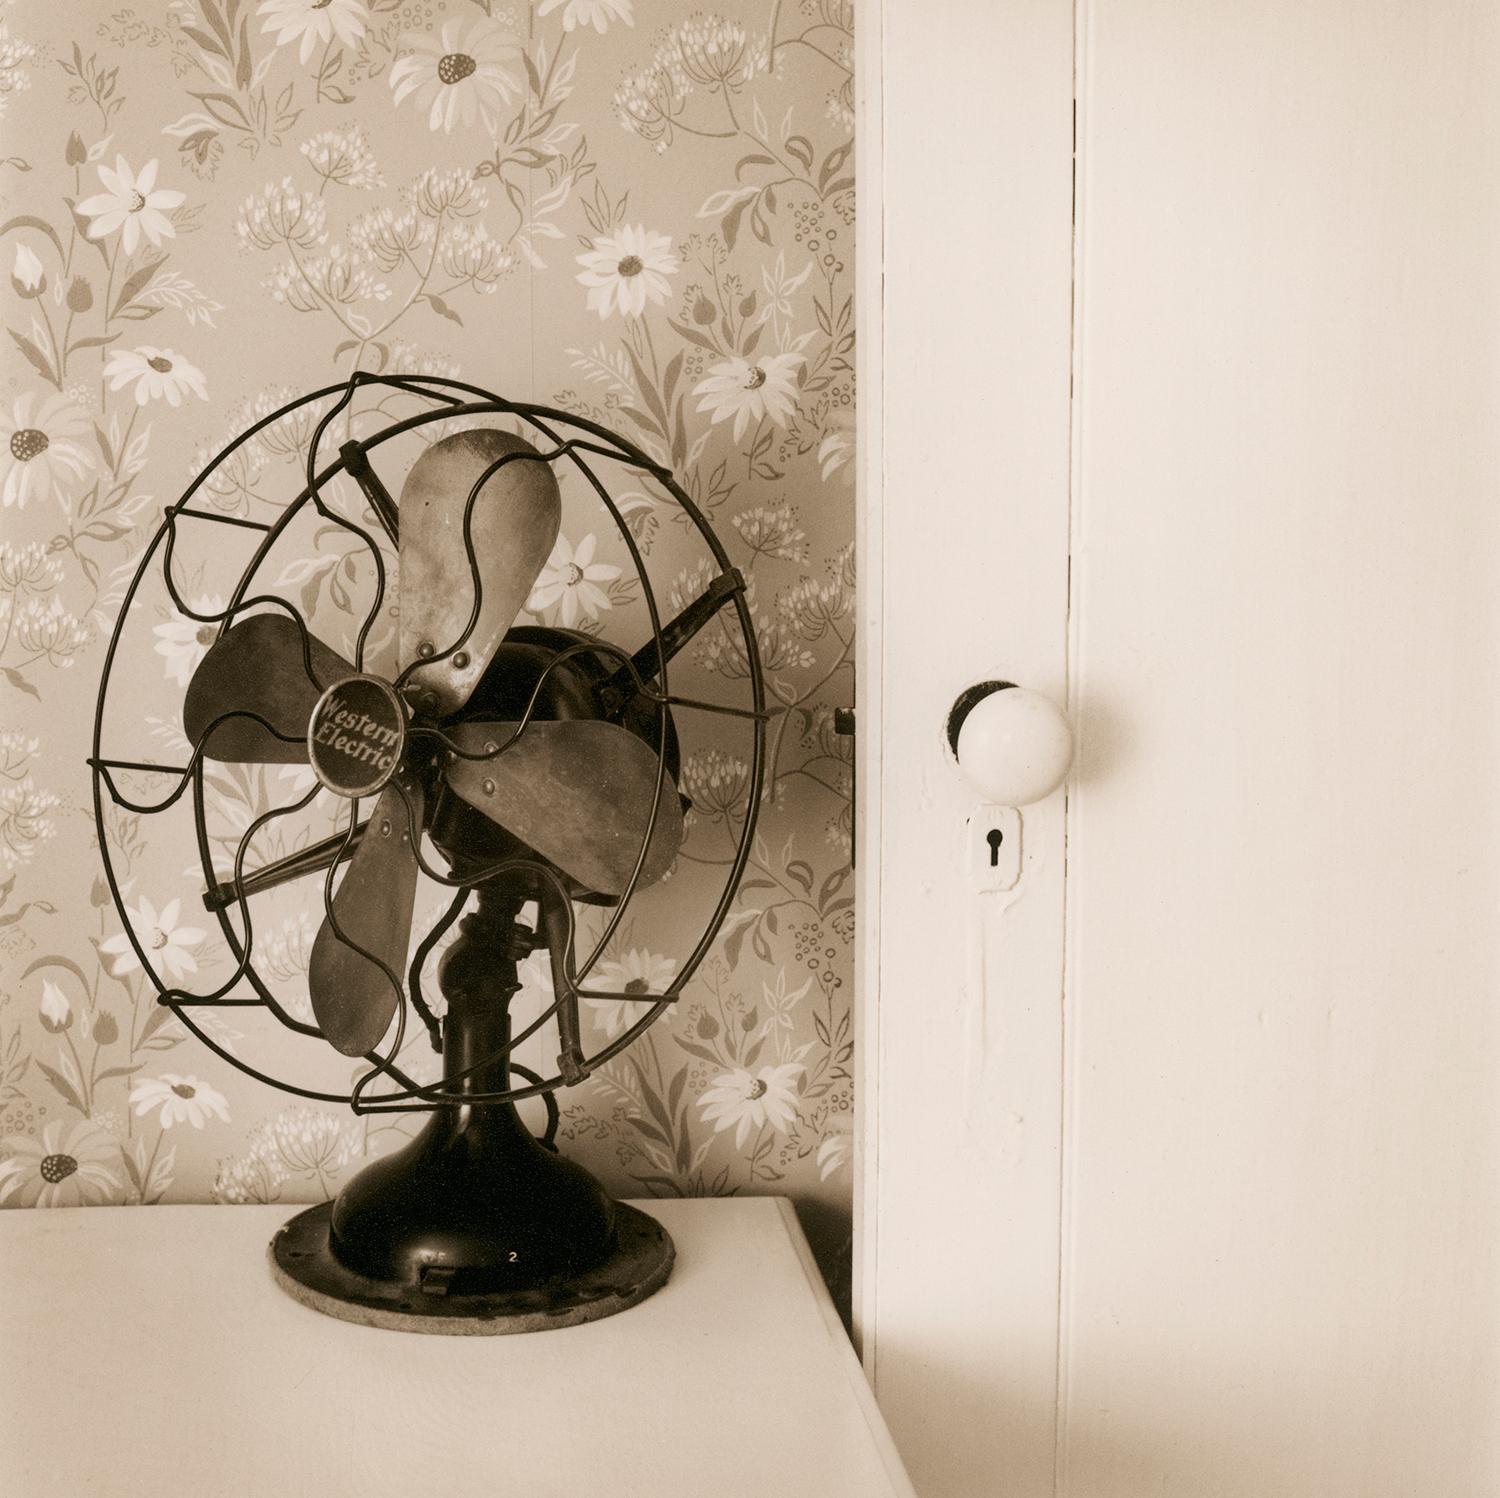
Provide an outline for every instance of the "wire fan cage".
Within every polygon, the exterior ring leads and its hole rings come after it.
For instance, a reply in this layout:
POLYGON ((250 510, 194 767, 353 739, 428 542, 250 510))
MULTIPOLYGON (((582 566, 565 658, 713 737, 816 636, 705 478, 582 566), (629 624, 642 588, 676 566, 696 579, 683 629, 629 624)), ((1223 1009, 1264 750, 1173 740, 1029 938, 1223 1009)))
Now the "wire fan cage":
POLYGON ((502 1104, 540 1095, 548 1109, 550 1139, 558 1124, 554 1090, 578 1082, 634 1042, 676 999, 704 959, 727 915, 752 846, 764 778, 766 713, 764 681, 746 586, 708 521, 668 469, 606 427, 562 410, 510 401, 457 379, 360 373, 289 402, 249 426, 215 456, 166 512, 126 589, 100 677, 91 753, 95 820, 105 877, 128 938, 159 999, 200 1042, 253 1079, 307 1099, 347 1104, 357 1112, 425 1111, 442 1106, 502 1104), (565 464, 579 475, 617 529, 636 572, 651 634, 634 654, 594 636, 560 650, 548 661, 513 732, 474 751, 451 739, 437 723, 411 725, 411 739, 426 738, 447 758, 496 760, 527 738, 547 679, 576 655, 587 653, 618 663, 601 690, 607 698, 644 703, 655 718, 656 781, 651 811, 629 881, 611 905, 603 930, 580 959, 570 887, 555 867, 539 857, 512 857, 455 873, 434 865, 421 848, 422 810, 396 779, 420 873, 452 893, 447 908, 412 952, 404 975, 352 941, 334 917, 335 876, 363 834, 358 797, 350 799, 347 823, 338 834, 270 866, 245 871, 247 851, 262 827, 305 809, 327 789, 322 784, 253 818, 239 840, 230 877, 216 873, 205 807, 205 742, 225 717, 248 718, 281 741, 291 738, 261 715, 241 709, 222 714, 196 735, 184 766, 112 755, 101 742, 121 636, 142 583, 158 565, 171 605, 186 619, 225 631, 239 619, 271 610, 294 621, 308 677, 316 683, 312 636, 302 609, 256 582, 277 538, 305 510, 348 531, 368 550, 375 596, 356 636, 354 667, 363 673, 368 642, 387 595, 386 560, 376 536, 327 501, 325 492, 341 473, 357 483, 390 546, 396 546, 401 518, 368 455, 396 437, 436 423, 488 416, 517 421, 537 453, 500 456, 471 486, 463 512, 463 539, 474 603, 468 626, 434 655, 405 666, 393 684, 398 691, 415 668, 462 652, 479 615, 482 581, 472 528, 475 501, 493 473, 512 460, 565 464), (665 799, 677 794, 667 763, 673 709, 741 719, 752 740, 745 814, 722 890, 694 946, 660 995, 605 991, 588 982, 633 902, 665 799), (395 1024, 346 1093, 318 1090, 270 1075, 240 1058, 204 1028, 197 1011, 257 1005, 293 1032, 322 1038, 323 1030, 289 1012, 256 970, 252 899, 263 891, 316 871, 324 915, 340 941, 378 965, 395 991, 395 1024), (422 964, 458 918, 475 889, 518 878, 559 894, 566 957, 554 969, 553 1001, 498 1049, 436 1082, 421 1084, 397 1064, 413 1012, 441 1050, 441 1025, 422 995, 422 964), (208 908, 215 912, 235 965, 227 980, 204 993, 166 982, 136 928, 115 870, 105 804, 138 816, 157 816, 189 795, 208 908), (605 460, 647 477, 675 503, 707 547, 716 568, 701 596, 665 621, 639 543, 591 459, 605 460), (307 446, 305 486, 270 524, 192 503, 217 470, 258 433, 298 411, 336 397, 318 420, 307 446), (206 613, 189 605, 172 571, 182 523, 230 526, 262 534, 224 609, 206 613), (685 643, 727 609, 733 611, 748 701, 734 706, 673 694, 668 661, 685 643), (556 1074, 542 1077, 509 1057, 549 1021, 576 1032, 580 999, 648 1003, 646 1012, 581 1062, 562 1057, 556 1074), (317 453, 329 428, 364 386, 420 398, 424 409, 341 446, 337 458, 319 470, 317 453), (520 1082, 504 1090, 475 1092, 456 1085, 504 1060, 520 1082), (172 788, 155 801, 136 800, 119 785, 125 773, 169 780, 172 788), (255 996, 235 995, 243 981, 255 996))

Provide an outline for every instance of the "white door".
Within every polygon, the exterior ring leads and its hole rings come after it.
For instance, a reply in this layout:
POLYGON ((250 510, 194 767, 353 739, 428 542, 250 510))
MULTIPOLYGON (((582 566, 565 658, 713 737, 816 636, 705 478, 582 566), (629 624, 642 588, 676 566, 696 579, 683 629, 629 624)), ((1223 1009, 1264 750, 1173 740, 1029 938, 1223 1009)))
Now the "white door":
POLYGON ((1301 4, 984 0, 886 4, 862 9, 864 629, 860 724, 864 1144, 858 1313, 867 1367, 920 1494, 1090 1498, 1492 1498, 1500 1487, 1500 124, 1500 8, 1491 0, 1301 0, 1301 4), (1021 883, 1003 896, 976 890, 965 823, 977 800, 948 756, 942 723, 957 691, 987 677, 1021 682, 1067 703, 1080 747, 1069 789, 1024 812, 1021 883))

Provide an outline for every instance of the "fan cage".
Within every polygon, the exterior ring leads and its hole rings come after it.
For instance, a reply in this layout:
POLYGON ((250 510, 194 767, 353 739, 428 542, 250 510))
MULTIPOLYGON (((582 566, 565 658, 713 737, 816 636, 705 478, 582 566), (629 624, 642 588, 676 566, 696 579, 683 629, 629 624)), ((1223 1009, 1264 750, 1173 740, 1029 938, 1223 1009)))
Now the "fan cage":
POLYGON ((105 879, 132 948, 162 1003, 212 1052, 258 1082, 310 1100, 346 1104, 357 1113, 427 1111, 444 1105, 492 1106, 540 1096, 547 1105, 549 1138, 557 1126, 556 1089, 582 1080, 635 1042, 677 999, 708 953, 728 913, 751 851, 764 782, 767 718, 764 678, 745 583, 704 514, 667 469, 613 430, 568 411, 505 399, 479 386, 442 377, 354 372, 349 379, 292 400, 246 428, 217 454, 166 511, 124 593, 101 673, 90 754, 95 820, 105 879), (159 549, 166 592, 182 617, 227 629, 238 614, 267 605, 287 612, 297 627, 311 681, 310 631, 300 609, 277 594, 246 594, 273 545, 310 502, 319 516, 350 531, 368 547, 376 570, 375 597, 357 635, 354 666, 362 672, 366 643, 386 596, 386 567, 380 546, 368 530, 326 505, 321 490, 342 472, 355 478, 393 547, 398 544, 399 514, 369 466, 368 451, 429 423, 489 415, 517 418, 552 447, 538 454, 508 453, 491 464, 470 487, 462 529, 475 599, 468 626, 444 650, 401 668, 396 687, 415 669, 461 650, 479 618, 482 583, 470 525, 474 504, 491 476, 510 461, 570 461, 610 516, 630 555, 650 619, 653 667, 643 675, 629 651, 597 637, 559 651, 546 665, 515 731, 492 751, 467 753, 434 726, 412 725, 411 736, 437 737, 444 749, 472 760, 503 754, 526 733, 548 675, 572 656, 590 651, 617 659, 635 694, 654 704, 657 714, 657 774, 652 809, 631 876, 587 958, 576 961, 576 920, 566 886, 552 867, 536 859, 508 858, 461 879, 433 867, 422 854, 415 810, 399 782, 419 869, 430 881, 455 891, 450 904, 412 954, 406 981, 339 930, 332 909, 334 875, 359 833, 359 798, 351 799, 348 824, 323 882, 323 909, 337 938, 378 965, 397 992, 395 1029, 386 1048, 364 1054, 369 1066, 346 1093, 318 1090, 272 1076, 233 1054, 194 1020, 192 1009, 225 1007, 262 1007, 293 1032, 323 1039, 319 1026, 300 1020, 278 1001, 252 966, 254 931, 246 882, 245 855, 262 826, 306 808, 325 789, 322 785, 253 819, 240 838, 229 882, 217 878, 204 810, 203 744, 223 720, 245 716, 282 741, 298 742, 249 709, 220 714, 199 733, 186 767, 108 757, 101 744, 109 686, 126 619, 159 549), (668 717, 673 708, 744 719, 753 733, 745 815, 722 891, 693 950, 661 995, 605 991, 584 986, 634 899, 664 794, 676 794, 667 773, 668 717), (458 918, 474 889, 503 874, 524 870, 559 892, 567 923, 562 987, 534 1019, 470 1067, 429 1084, 418 1083, 395 1063, 405 1044, 408 1005, 418 1010, 440 1050, 440 1028, 420 993, 422 963, 458 918), (234 897, 214 911, 237 967, 218 989, 201 994, 163 982, 135 928, 114 868, 103 804, 146 816, 167 812, 189 789, 206 890, 228 887, 234 897), (639 546, 610 493, 583 454, 593 454, 649 476, 674 500, 706 544, 718 571, 696 603, 713 602, 699 628, 732 607, 745 652, 748 708, 673 695, 668 674, 669 649, 659 605, 639 546), (216 470, 256 434, 300 408, 339 396, 320 418, 308 444, 305 486, 271 523, 194 507, 191 500, 216 470), (216 613, 197 612, 183 598, 171 573, 178 521, 185 517, 264 533, 224 609, 216 613), (544 1077, 511 1059, 512 1053, 569 1004, 576 1015, 579 999, 626 1001, 651 1007, 571 1073, 544 1077), (368 385, 424 398, 434 405, 342 446, 338 458, 318 472, 317 452, 329 426, 368 385), (115 772, 147 772, 177 777, 171 792, 155 803, 136 802, 121 791, 115 772), (527 1084, 490 1092, 454 1091, 453 1085, 504 1060, 527 1084), (240 981, 249 981, 256 997, 229 997, 240 981), (387 1091, 370 1092, 381 1077, 393 1084, 387 1091), (230 917, 237 909, 243 934, 230 917))

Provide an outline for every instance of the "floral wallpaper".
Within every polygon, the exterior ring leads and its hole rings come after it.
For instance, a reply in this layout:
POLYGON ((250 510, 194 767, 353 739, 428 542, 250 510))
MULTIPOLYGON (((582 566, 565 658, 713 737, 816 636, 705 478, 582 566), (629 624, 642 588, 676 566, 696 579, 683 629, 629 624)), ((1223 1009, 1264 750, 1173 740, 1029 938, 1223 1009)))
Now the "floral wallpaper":
MULTIPOLYGON (((640 1042, 560 1099, 562 1144, 622 1195, 791 1194, 835 1290, 847 1276, 851 1178, 851 753, 832 712, 852 700, 853 181, 851 0, 728 0, 713 12, 655 0, 197 0, 94 6, 12 0, 0 5, 0 263, 5 325, 0 411, 0 1205, 315 1201, 418 1125, 409 1114, 363 1115, 275 1092, 218 1058, 158 1004, 101 878, 87 766, 97 686, 125 589, 163 512, 226 440, 291 397, 367 369, 453 376, 605 422, 672 468, 747 574, 771 701, 769 788, 743 887, 716 945, 679 1002, 640 1042)), ((702 925, 704 890, 722 883, 746 811, 748 738, 737 720, 679 713, 690 830, 671 877, 630 910, 596 973, 606 986, 648 994, 673 977, 702 925)), ((106 835, 134 923, 162 980, 210 988, 234 968, 217 919, 207 912, 190 821, 106 807, 106 835)), ((150 764, 182 763, 181 696, 215 631, 177 612, 155 569, 127 612, 105 714, 105 753, 150 764)), ((564 528, 522 621, 585 629, 634 650, 647 628, 641 589, 621 537, 581 484, 564 481, 564 528)), ((346 531, 314 520, 291 528, 258 581, 300 606, 317 635, 342 649, 371 603, 368 556, 346 531)), ((263 524, 295 496, 317 407, 272 423, 211 476, 197 503, 263 524)), ((653 481, 623 470, 611 485, 670 610, 695 598, 710 574, 705 549, 653 481)), ((263 1070, 317 1088, 348 1090, 351 1062, 250 1006, 197 1011, 216 1044, 263 1070)), ((307 791, 304 767, 209 765, 205 819, 219 876, 253 819, 307 791)), ((258 897, 255 965, 292 1014, 308 1014, 304 973, 320 907, 303 882, 258 897)), ((194 611, 223 609, 258 531, 180 521, 174 575, 194 611)), ((734 702, 746 669, 732 629, 712 627, 673 663, 677 692, 734 702)), ((339 824, 325 794, 303 816, 271 824, 246 867, 281 856, 339 824)), ((406 397, 369 388, 342 417, 331 444, 415 409, 406 397)), ((633 1004, 587 1004, 593 1051, 632 1020, 633 1004)), ((518 1007, 547 1002, 544 953, 527 960, 518 1007)), ((437 1063, 419 1025, 401 1059, 426 1081, 437 1063)), ((431 891, 414 932, 430 930, 446 902, 431 891)), ((388 605, 371 642, 377 652, 395 636, 388 605)))

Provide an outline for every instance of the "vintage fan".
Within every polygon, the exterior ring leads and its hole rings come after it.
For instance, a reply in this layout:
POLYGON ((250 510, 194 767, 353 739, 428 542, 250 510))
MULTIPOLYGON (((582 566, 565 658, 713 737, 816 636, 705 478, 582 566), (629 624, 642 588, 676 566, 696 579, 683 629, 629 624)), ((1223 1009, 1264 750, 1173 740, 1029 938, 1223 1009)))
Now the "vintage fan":
POLYGON ((126 593, 101 678, 93 751, 96 820, 107 879, 131 941, 162 1002, 218 1054, 258 1079, 306 1097, 346 1102, 359 1112, 430 1109, 432 1117, 407 1146, 366 1166, 333 1200, 293 1217, 270 1245, 274 1275, 298 1299, 342 1318, 419 1331, 515 1331, 595 1319, 638 1302, 667 1280, 674 1249, 656 1220, 609 1197, 589 1173, 556 1152, 556 1089, 578 1083, 630 1043, 676 999, 722 925, 750 848, 764 767, 764 689, 743 582, 705 518, 667 470, 606 428, 561 411, 513 403, 456 380, 360 374, 275 410, 227 446, 167 512, 126 593), (587 978, 635 894, 671 869, 684 830, 675 708, 741 718, 752 737, 750 789, 735 858, 699 939, 644 1016, 592 1056, 584 1054, 578 1000, 644 998, 587 987, 587 978), (201 995, 164 983, 134 928, 112 865, 104 798, 134 813, 161 813, 190 791, 206 893, 238 965, 226 984, 201 995), (106 755, 100 743, 115 658, 136 591, 160 554, 165 585, 179 613, 220 629, 188 683, 182 720, 193 754, 185 767, 106 755), (559 536, 558 462, 575 467, 618 529, 640 580, 652 631, 635 653, 580 632, 514 624, 559 536), (255 586, 267 552, 305 506, 364 540, 376 595, 350 661, 312 635, 297 606, 255 586), (718 573, 676 617, 663 623, 638 544, 591 458, 646 475, 675 501, 714 557, 718 573), (306 486, 270 525, 191 503, 221 464, 263 428, 335 395, 308 442, 306 486), (271 1078, 220 1046, 193 1017, 199 1007, 249 1003, 369 1064, 346 1095, 271 1078), (252 897, 317 872, 323 912, 306 975, 314 1025, 296 1019, 255 971, 252 897), (231 878, 216 877, 204 815, 204 761, 312 766, 314 790, 254 821, 241 838, 231 878), (179 527, 189 520, 264 532, 226 608, 211 615, 188 608, 172 572, 179 527), (733 613, 750 701, 731 706, 672 695, 669 660, 727 606, 733 613), (336 474, 350 475, 398 556, 397 672, 391 680, 364 669, 366 641, 386 593, 385 563, 377 539, 326 497, 336 474), (346 830, 247 874, 245 855, 259 827, 326 792, 349 803, 346 830), (320 473, 317 451, 327 427, 367 384, 420 397, 424 409, 343 447, 320 473), (371 463, 372 449, 438 420, 461 428, 430 443, 409 467, 398 506, 371 463), (543 946, 548 951, 554 1002, 514 1035, 508 1005, 520 987, 516 963, 543 946), (397 1064, 410 1010, 420 1014, 443 1054, 443 1078, 421 1086, 397 1064), (449 909, 413 954, 409 946, 419 875, 453 889, 449 909), (473 897, 438 972, 448 1009, 440 1021, 421 998, 421 964, 473 897), (557 1074, 544 1078, 511 1060, 512 1050, 548 1021, 556 1025, 557 1074), (612 908, 592 954, 578 959, 574 902, 612 908), (176 781, 158 801, 136 800, 121 788, 127 774, 176 781), (541 1141, 520 1121, 515 1102, 540 1094, 549 1111, 541 1141))

